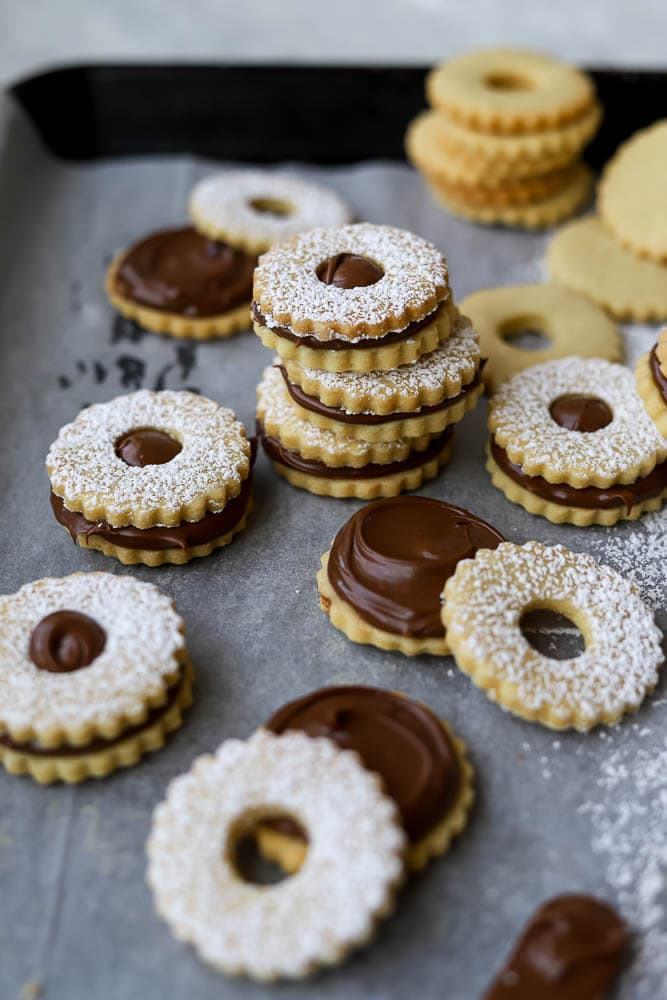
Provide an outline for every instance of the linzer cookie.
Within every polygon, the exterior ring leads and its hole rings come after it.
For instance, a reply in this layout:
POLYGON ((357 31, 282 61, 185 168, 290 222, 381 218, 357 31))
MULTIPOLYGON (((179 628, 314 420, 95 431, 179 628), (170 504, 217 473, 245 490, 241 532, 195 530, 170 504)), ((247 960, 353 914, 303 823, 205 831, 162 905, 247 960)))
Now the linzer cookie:
POLYGON ((333 191, 323 186, 298 178, 265 171, 242 170, 220 173, 203 179, 194 188, 190 196, 190 215, 198 231, 215 240, 223 240, 253 255, 263 253, 276 243, 281 243, 300 233, 319 227, 341 225, 350 221, 352 214, 348 205, 333 191))
POLYGON ((529 922, 502 969, 484 995, 483 1000, 602 1000, 615 983, 629 950, 629 936, 626 926, 611 906, 592 897, 580 895, 564 895, 550 900, 539 908, 529 922))
MULTIPOLYGON (((342 749, 355 750, 366 767, 380 776, 386 791, 396 802, 408 841, 407 866, 414 871, 423 868, 430 859, 445 852, 454 836, 464 829, 474 796, 472 768, 466 756, 464 743, 426 706, 402 694, 366 686, 342 686, 322 689, 288 703, 269 719, 264 728, 278 735, 299 730, 313 737, 327 737, 342 749)), ((298 871, 307 855, 308 841, 294 823, 280 820, 261 824, 258 839, 262 851, 289 871, 298 871)))
POLYGON ((417 488, 423 481, 434 477, 451 456, 452 427, 446 427, 442 433, 411 438, 403 437, 393 441, 370 442, 359 438, 341 435, 319 428, 304 417, 289 393, 279 367, 265 368, 262 381, 258 387, 257 430, 264 450, 278 472, 292 484, 320 495, 369 499, 380 496, 394 496, 403 490, 417 488))
POLYGON ((638 360, 635 372, 637 389, 648 414, 653 421, 658 431, 663 437, 667 437, 667 327, 661 333, 655 346, 638 360))
POLYGON ((568 290, 544 284, 506 286, 474 292, 461 303, 461 309, 470 316, 479 335, 481 352, 487 360, 484 369, 484 381, 491 392, 517 372, 552 359, 573 355, 605 358, 614 362, 622 359, 622 340, 617 326, 603 312, 582 296, 568 290), (518 346, 517 337, 532 333, 542 334, 549 342, 544 348, 535 350, 518 346))
POLYGON ((333 741, 291 731, 279 737, 262 729, 246 742, 227 740, 214 755, 199 757, 189 772, 170 783, 166 799, 156 810, 148 843, 148 880, 154 894, 156 908, 179 940, 192 944, 203 960, 230 975, 244 974, 260 981, 302 978, 322 967, 338 964, 352 950, 372 938, 377 922, 392 911, 395 891, 403 877, 405 838, 394 802, 382 792, 380 778, 363 766, 356 753, 338 748, 333 741), (286 818, 302 826, 308 839, 308 859, 297 875, 270 887, 244 881, 237 863, 239 841, 253 832, 261 821, 286 818))
POLYGON ((489 414, 490 443, 488 466, 494 484, 513 502, 556 523, 568 522, 580 526, 595 524, 611 525, 622 519, 636 519, 646 511, 659 509, 667 493, 667 444, 649 418, 636 391, 632 374, 626 367, 599 360, 572 357, 550 362, 523 371, 501 386, 491 400, 489 414))
POLYGON ((662 264, 667 264, 667 214, 665 210, 665 177, 667 173, 667 119, 663 119, 638 132, 619 149, 605 168, 599 189, 599 210, 602 220, 619 243, 641 256, 645 256, 662 264))
POLYGON ((337 434, 374 442, 395 441, 402 437, 413 438, 441 433, 449 426, 458 422, 475 406, 483 390, 481 358, 477 335, 465 317, 457 317, 452 324, 451 335, 432 352, 411 363, 389 371, 359 372, 332 372, 303 367, 295 360, 285 362, 280 368, 287 390, 301 417, 314 426, 337 434))
POLYGON ((154 332, 195 339, 204 339, 227 336, 249 326, 249 307, 252 294, 252 277, 257 257, 227 243, 213 240, 199 233, 191 226, 155 232, 143 238, 115 258, 107 272, 106 289, 110 302, 123 315, 138 322, 141 326, 154 332))
POLYGON ((225 545, 244 528, 251 501, 253 450, 243 427, 231 411, 206 398, 189 392, 141 391, 84 409, 74 422, 62 428, 45 461, 51 481, 51 504, 56 518, 81 547, 96 549, 125 563, 141 563, 155 567, 163 563, 184 563, 225 545))
POLYGON ((333 371, 360 371, 389 370, 432 351, 448 336, 451 307, 446 260, 433 245, 404 230, 364 223, 327 229, 316 229, 269 251, 261 259, 255 271, 253 311, 255 331, 266 346, 277 351, 283 360, 297 360, 302 366, 333 371))
POLYGON ((103 573, 78 573, 61 579, 47 578, 26 585, 14 594, 0 597, 0 763, 12 774, 29 774, 42 784, 56 781, 77 782, 89 777, 103 777, 117 768, 133 765, 146 753, 161 748, 168 733, 181 725, 183 711, 191 704, 192 673, 186 653, 183 622, 174 609, 173 602, 152 585, 103 573))
POLYGON ((637 586, 586 554, 573 552, 561 546, 547 547, 534 540, 522 546, 504 542, 494 550, 479 549, 474 558, 461 561, 444 588, 442 618, 457 665, 489 698, 510 712, 553 729, 574 728, 583 732, 600 723, 615 724, 623 714, 636 711, 645 697, 654 688, 663 659, 660 631, 655 624, 651 610, 642 602, 637 586), (520 629, 524 614, 537 608, 563 613, 583 634, 585 649, 580 655, 562 660, 543 655, 530 645, 520 629))
POLYGON ((461 559, 471 558, 480 547, 495 547, 504 540, 501 534, 471 512, 431 498, 411 496, 375 501, 356 512, 339 530, 329 551, 324 554, 317 579, 321 605, 333 624, 353 641, 413 655, 424 653, 443 655, 449 652, 441 615, 441 590, 461 559))

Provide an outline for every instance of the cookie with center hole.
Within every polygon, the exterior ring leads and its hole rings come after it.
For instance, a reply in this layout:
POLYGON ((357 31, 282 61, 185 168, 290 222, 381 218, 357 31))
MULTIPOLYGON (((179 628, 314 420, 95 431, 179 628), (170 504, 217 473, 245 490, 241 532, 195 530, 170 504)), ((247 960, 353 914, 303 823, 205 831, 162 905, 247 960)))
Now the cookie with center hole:
POLYGON ((610 361, 622 361, 622 339, 617 325, 587 299, 566 289, 542 284, 533 284, 484 289, 467 296, 461 304, 462 311, 468 315, 479 335, 482 354, 487 360, 484 370, 484 381, 492 394, 504 382, 520 371, 553 359, 573 355, 604 358, 610 361), (540 334, 548 342, 532 350, 530 336, 540 334))
POLYGON ((655 687, 663 657, 660 634, 650 609, 643 603, 636 585, 587 555, 533 541, 521 545, 505 542, 493 550, 480 549, 473 559, 461 561, 443 589, 442 619, 458 667, 495 702, 509 712, 553 729, 573 728, 584 732, 599 724, 615 724, 624 714, 637 711, 647 694, 655 687), (581 655, 557 660, 533 649, 520 629, 523 616, 536 608, 563 613, 583 634, 585 648, 581 655))
POLYGON ((379 776, 365 768, 355 752, 339 749, 332 741, 292 731, 279 737, 262 729, 247 741, 227 740, 215 754, 198 758, 188 773, 171 782, 164 802, 156 809, 148 844, 148 877, 157 910, 177 938, 193 945, 201 959, 229 975, 243 974, 261 981, 304 978, 319 968, 339 964, 349 952, 371 940, 378 922, 393 910, 394 894, 404 875, 405 837, 394 801, 383 792, 379 776), (298 873, 271 887, 246 882, 239 871, 237 849, 240 839, 264 820, 278 816, 290 818, 307 832, 308 853, 298 873))

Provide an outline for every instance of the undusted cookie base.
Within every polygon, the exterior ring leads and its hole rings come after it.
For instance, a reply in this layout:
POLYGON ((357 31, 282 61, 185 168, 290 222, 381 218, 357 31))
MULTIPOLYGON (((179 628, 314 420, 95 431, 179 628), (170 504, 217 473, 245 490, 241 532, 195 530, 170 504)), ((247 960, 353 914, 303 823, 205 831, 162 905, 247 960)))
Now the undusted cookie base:
POLYGON ((433 196, 444 207, 453 214, 480 224, 498 224, 510 227, 529 229, 545 228, 561 221, 576 212, 585 202, 590 194, 592 183, 592 174, 585 165, 579 164, 573 172, 571 180, 559 191, 542 200, 523 205, 503 205, 488 207, 474 206, 452 197, 434 184, 430 185, 433 196))
POLYGON ((461 304, 461 309, 470 316, 479 335, 482 354, 488 359, 484 371, 484 379, 491 392, 519 371, 547 361, 572 355, 604 358, 611 361, 621 361, 623 356, 623 342, 617 325, 587 299, 567 289, 542 284, 483 289, 468 296, 461 304), (510 334, 525 329, 540 330, 553 342, 543 350, 526 350, 513 346, 510 334))
POLYGON ((235 307, 220 315, 200 318, 191 318, 175 313, 151 308, 120 294, 116 289, 116 276, 122 257, 117 257, 108 268, 105 283, 105 288, 109 301, 120 314, 136 322, 143 328, 155 333, 167 335, 182 339, 190 339, 200 341, 219 338, 226 338, 238 332, 251 329, 250 301, 235 307))
POLYGON ((521 506, 531 514, 541 516, 556 524, 568 523, 581 527, 596 525, 611 526, 622 520, 636 521, 642 514, 660 509, 667 496, 667 490, 657 497, 633 505, 629 511, 623 504, 610 509, 593 509, 576 507, 556 503, 540 497, 526 489, 509 477, 497 464, 491 454, 487 454, 487 462, 486 467, 491 476, 493 485, 503 492, 507 500, 521 506))
POLYGON ((638 393, 648 414, 651 418, 662 436, 667 438, 667 404, 663 398, 654 380, 650 364, 650 351, 639 357, 635 370, 635 378, 638 393))
POLYGON ((144 550, 128 548, 116 545, 98 536, 77 535, 76 542, 81 548, 96 550, 107 556, 117 558, 123 565, 134 565, 141 564, 152 567, 158 567, 166 564, 183 565, 193 559, 208 556, 215 550, 226 546, 245 528, 248 515, 252 508, 252 500, 250 500, 246 513, 232 530, 207 543, 184 549, 174 548, 159 550, 144 550))
POLYGON ((667 320, 667 266, 638 257, 618 244, 596 216, 588 216, 568 224, 556 233, 547 250, 547 264, 552 280, 584 295, 619 319, 649 322, 667 320))
POLYGON ((424 654, 443 656, 449 654, 449 648, 445 637, 415 638, 404 636, 381 629, 365 621, 355 608, 336 593, 329 581, 327 570, 330 549, 321 558, 321 567, 316 575, 321 608, 329 617, 332 625, 344 633, 351 641, 361 644, 368 644, 387 651, 397 651, 409 656, 424 654))
POLYGON ((79 751, 58 756, 56 749, 46 755, 10 748, 0 743, 0 763, 8 773, 15 775, 29 775, 41 784, 51 784, 55 782, 78 783, 89 778, 103 778, 118 769, 133 766, 145 755, 162 748, 168 735, 182 725, 183 713, 192 703, 192 690, 193 672, 190 663, 185 662, 185 674, 175 701, 165 714, 143 730, 117 742, 113 746, 87 754, 84 747, 79 751))
MULTIPOLYGON (((466 753, 466 743, 453 733, 448 723, 441 719, 441 723, 457 755, 461 778, 459 792, 447 815, 420 840, 408 845, 405 860, 407 869, 413 873, 423 870, 431 860, 446 853, 453 839, 465 829, 474 800, 474 771, 466 753)), ((265 857, 279 865, 287 874, 293 874, 299 870, 307 854, 307 846, 304 842, 265 825, 259 825, 256 836, 259 848, 265 857)))
POLYGON ((577 167, 569 166, 540 175, 516 180, 507 178, 502 184, 490 185, 482 181, 477 183, 465 182, 453 182, 433 176, 429 178, 437 187, 443 196, 455 202, 460 202, 474 210, 503 210, 516 207, 526 207, 554 196, 568 186, 576 176, 577 167))
POLYGON ((355 349, 352 345, 349 350, 331 350, 308 347, 274 333, 270 328, 254 323, 253 329, 266 347, 278 353, 281 359, 286 361, 295 360, 305 367, 336 372, 347 371, 363 372, 377 370, 387 371, 411 362, 435 349, 441 341, 449 336, 450 326, 447 310, 441 309, 436 320, 405 340, 382 346, 355 349))
POLYGON ((408 470, 370 479, 346 479, 322 477, 297 471, 277 462, 273 463, 274 470, 292 485, 317 495, 339 498, 353 498, 365 500, 396 496, 405 491, 417 489, 425 482, 436 477, 443 466, 447 464, 451 456, 452 444, 451 438, 437 456, 421 465, 408 470))

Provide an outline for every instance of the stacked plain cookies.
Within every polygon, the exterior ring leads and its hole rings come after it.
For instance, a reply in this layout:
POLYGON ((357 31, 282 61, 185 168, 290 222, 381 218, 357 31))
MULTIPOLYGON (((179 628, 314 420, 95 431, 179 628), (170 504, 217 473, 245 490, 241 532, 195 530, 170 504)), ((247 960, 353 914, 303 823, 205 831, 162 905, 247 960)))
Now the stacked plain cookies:
POLYGON ((641 322, 664 321, 667 317, 667 199, 665 193, 665 177, 667 173, 667 118, 637 133, 622 145, 605 168, 598 190, 598 216, 592 215, 567 225, 556 234, 548 250, 548 267, 553 281, 585 295, 617 317, 641 322))
POLYGON ((121 314, 154 332, 198 340, 223 337, 248 328, 253 271, 259 254, 275 243, 315 226, 342 223, 352 218, 349 208, 338 195, 324 187, 303 180, 262 171, 229 171, 203 179, 195 186, 188 201, 193 225, 164 229, 147 235, 114 258, 107 272, 106 289, 110 301, 121 314))
POLYGON ((480 353, 476 334, 454 305, 444 258, 434 246, 412 233, 388 226, 359 224, 312 231, 275 248, 262 257, 254 274, 253 328, 266 346, 278 352, 278 363, 266 369, 258 389, 258 435, 277 472, 292 484, 321 495, 369 499, 396 495, 434 477, 450 457, 453 427, 476 403, 482 391, 480 353))
POLYGON ((591 183, 591 173, 581 160, 582 150, 595 134, 602 116, 591 79, 580 71, 539 53, 508 50, 481 50, 464 54, 433 70, 427 80, 427 96, 432 109, 422 113, 410 124, 406 137, 407 156, 424 175, 436 199, 452 213, 476 222, 534 228, 551 225, 573 214, 587 199, 591 183))

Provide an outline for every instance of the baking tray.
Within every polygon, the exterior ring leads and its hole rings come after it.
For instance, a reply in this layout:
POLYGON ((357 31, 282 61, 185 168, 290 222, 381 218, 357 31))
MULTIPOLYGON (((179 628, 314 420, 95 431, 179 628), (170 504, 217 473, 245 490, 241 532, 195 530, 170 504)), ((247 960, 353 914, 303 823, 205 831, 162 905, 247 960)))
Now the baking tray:
MULTIPOLYGON (((174 598, 185 619, 197 678, 195 704, 166 748, 131 769, 78 787, 48 787, 0 773, 0 998, 13 1000, 27 984, 40 983, 48 1000, 165 1000, 268 997, 338 1000, 472 1000, 480 995, 528 916, 545 897, 566 891, 592 891, 616 902, 638 930, 638 957, 616 995, 623 1000, 654 1000, 663 995, 667 969, 661 873, 667 854, 660 802, 666 714, 662 685, 635 719, 594 734, 555 734, 500 712, 447 659, 404 657, 349 643, 319 610, 315 580, 320 555, 358 502, 318 498, 289 487, 261 457, 256 470, 255 507, 247 529, 227 550, 184 567, 130 568, 74 546, 51 516, 43 462, 49 443, 81 407, 141 387, 195 388, 230 406, 252 428, 257 380, 271 356, 250 333, 225 342, 195 345, 146 334, 113 314, 101 288, 105 266, 114 252, 149 230, 183 221, 190 186, 221 161, 268 163, 329 184, 350 199, 358 217, 407 227, 432 240, 447 253, 457 299, 480 287, 541 279, 546 235, 477 228, 437 211, 418 176, 401 161, 404 124, 422 105, 423 69, 377 68, 96 66, 61 69, 25 80, 0 103, 0 504, 0 590, 9 593, 30 579, 82 570, 103 570, 156 582, 174 598), (171 779, 228 736, 245 737, 283 702, 320 685, 353 682, 396 688, 426 702, 467 740, 477 773, 478 798, 468 829, 449 853, 406 887, 396 915, 380 928, 377 941, 346 964, 310 982, 269 987, 224 978, 201 964, 155 915, 145 880, 144 846, 152 811, 171 779)), ((421 492, 470 507, 516 541, 534 538, 592 552, 635 576, 665 626, 665 546, 661 517, 612 529, 556 527, 513 506, 491 487, 484 468, 485 404, 457 428, 453 463, 421 492)), ((595 77, 609 114, 590 156, 599 165, 628 133, 664 113, 667 77, 660 74, 599 72, 595 77)), ((656 331, 635 326, 626 333, 630 360, 653 341, 656 331)), ((557 646, 569 637, 553 631, 544 638, 557 646)))

